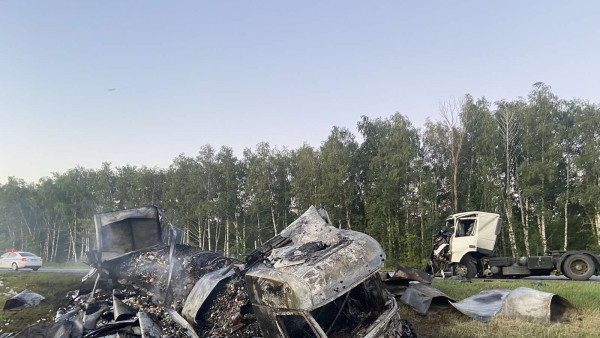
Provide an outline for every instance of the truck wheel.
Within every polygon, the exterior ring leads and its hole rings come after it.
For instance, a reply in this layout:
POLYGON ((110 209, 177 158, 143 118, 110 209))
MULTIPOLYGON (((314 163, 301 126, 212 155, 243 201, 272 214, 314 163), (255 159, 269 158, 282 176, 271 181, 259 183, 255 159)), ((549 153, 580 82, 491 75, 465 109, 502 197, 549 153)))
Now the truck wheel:
POLYGON ((18 265, 16 263, 12 263, 12 267, 11 265, 13 271, 17 271, 18 269, 18 265))
POLYGON ((477 273, 477 268, 476 263, 471 257, 467 256, 464 256, 460 263, 454 265, 454 273, 455 275, 467 278, 474 278, 477 273))
POLYGON ((563 268, 564 274, 569 278, 573 280, 583 281, 588 279, 594 274, 595 268, 595 264, 592 258, 587 255, 583 254, 575 254, 568 257, 565 261, 563 268))

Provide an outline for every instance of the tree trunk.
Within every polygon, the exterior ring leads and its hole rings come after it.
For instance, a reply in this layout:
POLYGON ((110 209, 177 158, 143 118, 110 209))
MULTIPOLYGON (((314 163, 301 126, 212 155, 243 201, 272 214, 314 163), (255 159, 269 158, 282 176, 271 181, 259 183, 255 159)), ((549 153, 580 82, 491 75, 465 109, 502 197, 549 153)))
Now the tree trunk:
POLYGON ((528 202, 526 198, 525 201, 525 208, 523 205, 523 200, 522 193, 519 193, 519 207, 521 211, 521 223, 523 227, 524 242, 525 246, 526 256, 530 256, 529 238, 528 227, 528 217, 527 213, 528 207, 528 202))
POLYGON ((224 245, 224 252, 226 257, 229 257, 229 218, 226 218, 225 234, 224 245))
POLYGON ((204 234, 202 224, 202 218, 199 217, 198 220, 198 226, 197 224, 198 230, 198 245, 203 251, 205 250, 204 243, 204 234))
POLYGON ((240 235, 239 228, 238 217, 236 213, 234 224, 235 238, 235 244, 236 256, 239 256, 240 239, 240 235))
POLYGON ((347 229, 350 230, 352 229, 351 225, 350 212, 349 208, 347 206, 346 208, 346 215, 347 225, 347 229))
POLYGON ((242 233, 243 241, 243 252, 245 253, 247 252, 246 241, 247 240, 246 233, 246 215, 244 212, 243 225, 242 233))
POLYGON ((455 164, 454 168, 453 179, 453 186, 454 206, 454 213, 457 213, 458 211, 458 186, 457 182, 458 168, 458 164, 455 164))
POLYGON ((392 225, 391 218, 388 214, 387 229, 387 241, 388 247, 387 252, 391 252, 393 257, 392 238, 393 235, 392 230, 392 225))
POLYGON ((275 220, 274 209, 272 205, 271 206, 270 208, 271 212, 272 220, 274 232, 274 236, 276 236, 278 234, 277 229, 277 225, 275 220))
POLYGON ((219 219, 218 218, 216 222, 215 237, 215 245, 214 252, 217 253, 218 253, 218 244, 220 236, 221 228, 221 220, 219 219))
POLYGON ((545 225, 545 216, 542 210, 541 218, 540 229, 541 233, 540 231, 541 236, 543 253, 545 253, 547 250, 546 228, 545 225))
MULTIPOLYGON (((261 234, 261 233, 260 216, 259 218, 260 214, 257 210, 257 220, 258 232, 257 237, 259 245, 262 245, 261 234)), ((256 245, 255 243, 255 247, 256 249, 256 245)))
POLYGON ((206 226, 207 230, 207 235, 208 251, 212 251, 212 240, 210 226, 210 221, 208 217, 207 218, 206 226))

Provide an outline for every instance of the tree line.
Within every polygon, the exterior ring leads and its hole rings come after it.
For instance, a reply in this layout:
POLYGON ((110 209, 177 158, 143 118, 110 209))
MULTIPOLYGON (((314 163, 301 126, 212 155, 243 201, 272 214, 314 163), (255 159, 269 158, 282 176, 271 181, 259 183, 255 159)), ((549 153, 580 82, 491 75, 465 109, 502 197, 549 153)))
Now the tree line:
POLYGON ((237 158, 231 148, 223 147, 217 151, 208 145, 202 147, 196 156, 179 155, 168 168, 152 168, 127 165, 117 168, 106 162, 98 170, 76 167, 61 174, 55 173, 34 183, 11 177, 0 188, 0 250, 13 248, 33 251, 49 261, 80 261, 86 250, 94 249, 95 235, 92 215, 98 212, 149 205, 161 206, 172 223, 181 228, 181 242, 226 255, 240 257, 282 230, 311 205, 324 204, 335 227, 366 232, 380 241, 390 260, 421 266, 431 250, 432 240, 450 213, 477 210, 501 213, 504 224, 498 247, 499 254, 511 256, 542 254, 548 250, 600 249, 600 106, 585 101, 560 99, 544 83, 535 83, 528 96, 511 101, 503 100, 493 103, 467 95, 463 99, 441 103, 439 121, 428 121, 420 129, 399 113, 383 118, 362 117, 357 126, 361 141, 347 128, 333 127, 327 139, 318 148, 307 145, 291 150, 260 143, 237 158))

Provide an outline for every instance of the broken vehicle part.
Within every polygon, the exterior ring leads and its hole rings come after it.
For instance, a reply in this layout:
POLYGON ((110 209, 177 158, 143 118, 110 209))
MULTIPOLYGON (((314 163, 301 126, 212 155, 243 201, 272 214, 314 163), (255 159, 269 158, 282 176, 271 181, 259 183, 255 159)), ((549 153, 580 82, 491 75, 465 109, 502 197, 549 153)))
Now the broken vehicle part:
POLYGON ((93 302, 88 304, 83 316, 83 325, 84 329, 88 330, 92 330, 96 328, 96 324, 99 318, 109 307, 107 303, 103 302, 93 302))
POLYGON ((131 308, 122 302, 119 298, 117 294, 116 294, 113 289, 113 306, 114 320, 117 321, 121 321, 133 318, 135 315, 131 308))
POLYGON ((35 307, 39 305, 41 301, 42 301, 46 298, 34 292, 28 290, 24 290, 10 299, 7 300, 3 308, 3 311, 12 310, 16 311, 21 309, 35 307))
POLYGON ((506 257, 496 257, 495 245, 502 227, 502 219, 499 214, 477 211, 471 211, 450 215, 446 221, 446 225, 435 238, 425 271, 434 275, 445 277, 454 275, 467 278, 482 277, 518 277, 550 275, 555 271, 573 280, 588 280, 591 276, 600 274, 600 257, 591 251, 547 251, 544 256, 506 257))
POLYGON ((138 324, 138 319, 139 318, 135 317, 128 320, 121 321, 111 322, 95 330, 89 332, 82 337, 89 338, 104 337, 108 335, 117 333, 122 330, 136 325, 138 324))
POLYGON ((554 294, 523 287, 520 287, 514 290, 485 290, 452 305, 459 311, 468 316, 482 322, 487 322, 496 315, 512 319, 520 319, 530 321, 549 323, 554 322, 565 322, 570 321, 577 315, 577 311, 572 304, 562 297, 554 294))
MULTIPOLYGON (((96 217, 97 231, 102 236, 100 250, 87 256, 98 271, 94 288, 88 298, 88 303, 107 302, 113 305, 97 319, 96 329, 87 334, 91 337, 110 335, 124 336, 141 335, 154 328, 152 320, 164 336, 267 337, 294 337, 298 334, 308 333, 321 337, 361 337, 398 336, 404 326, 397 312, 397 302, 384 288, 378 274, 386 258, 380 246, 374 239, 362 233, 338 229, 330 225, 326 210, 312 207, 288 227, 248 255, 245 267, 241 262, 185 245, 176 244, 177 232, 156 206, 100 214, 96 217), (112 318, 122 319, 122 313, 129 315, 140 312, 147 313, 131 319, 111 322, 112 318), (139 233, 149 228, 149 237, 139 233), (123 233, 124 237, 115 238, 115 233, 123 233)), ((84 299, 74 299, 64 312, 86 307, 84 299)), ((87 315, 95 313, 93 304, 87 315)))
POLYGON ((181 314, 190 322, 196 322, 198 313, 201 309, 205 302, 211 295, 216 288, 226 279, 232 276, 235 272, 232 263, 228 266, 206 274, 196 283, 186 300, 181 314))
POLYGON ((199 338, 194 329, 184 318, 175 311, 174 311, 170 309, 166 311, 168 312, 168 313, 175 322, 183 328, 185 329, 185 331, 189 337, 195 338, 199 338))
POLYGON ((83 326, 79 318, 74 320, 66 320, 60 321, 52 325, 48 330, 45 337, 52 338, 80 338, 83 333, 83 326))
POLYGON ((392 272, 380 272, 380 277, 383 282, 386 289, 396 296, 402 295, 411 281, 417 281, 423 283, 430 284, 433 278, 433 276, 423 271, 405 266, 401 264, 397 264, 396 271, 392 272))
POLYGON ((139 320, 139 324, 141 331, 142 338, 157 338, 161 337, 161 329, 150 317, 147 312, 140 311, 137 315, 139 320))
POLYGON ((462 313, 481 322, 487 322, 502 310, 503 302, 506 297, 510 292, 510 290, 484 290, 472 296, 455 303, 450 304, 462 313))
POLYGON ((454 301, 454 300, 441 291, 430 285, 416 282, 412 282, 409 286, 401 298, 402 302, 410 306, 421 315, 426 315, 431 306, 439 306, 446 307, 450 305, 449 303, 454 301))
POLYGON ((328 218, 324 216, 312 205, 308 210, 259 251, 251 253, 250 257, 261 257, 249 262, 250 267, 246 274, 246 282, 257 320, 264 335, 269 337, 310 336, 325 337, 329 335, 349 337, 375 337, 381 335, 387 327, 399 321, 396 300, 383 288, 378 273, 385 260, 385 254, 378 242, 369 236, 358 232, 338 229, 328 224, 328 218))
POLYGON ((144 207, 96 214, 94 218, 96 229, 97 248, 100 261, 104 261, 114 259, 126 254, 157 245, 162 243, 162 232, 158 208, 154 206, 144 207))
POLYGON ((556 322, 569 322, 577 316, 577 311, 573 305, 566 299, 557 295, 524 287, 519 287, 508 294, 503 302, 502 310, 500 313, 501 316, 513 319, 521 319, 531 321, 547 323, 556 322))

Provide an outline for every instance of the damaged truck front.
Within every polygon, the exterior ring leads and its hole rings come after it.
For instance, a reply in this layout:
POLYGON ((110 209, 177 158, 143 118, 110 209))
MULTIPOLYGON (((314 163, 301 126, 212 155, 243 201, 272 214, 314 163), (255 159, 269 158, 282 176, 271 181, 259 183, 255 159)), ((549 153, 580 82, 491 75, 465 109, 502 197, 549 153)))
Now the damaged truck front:
MULTIPOLYGON (((331 226, 325 209, 312 207, 280 233, 246 256, 246 264, 239 264, 232 258, 232 266, 240 267, 233 270, 223 268, 227 273, 216 272, 206 274, 194 283, 198 285, 214 285, 215 289, 229 278, 237 278, 245 282, 245 287, 240 288, 250 302, 254 318, 264 337, 397 337, 410 335, 410 325, 400 319, 395 298, 384 289, 378 273, 385 261, 386 256, 378 242, 369 236, 360 232, 338 229, 331 226), (208 281, 217 273, 219 281, 212 283, 208 281)), ((161 225, 164 215, 154 206, 96 215, 96 221, 99 251, 89 256, 98 268, 102 266, 109 275, 123 275, 123 271, 110 271, 126 265, 114 263, 126 260, 129 254, 142 252, 171 242, 169 260, 177 262, 174 241, 176 235, 174 227, 168 228, 161 225)), ((172 262, 168 270, 167 293, 175 294, 170 302, 166 296, 159 301, 183 315, 192 328, 197 326, 202 310, 210 307, 191 303, 201 299, 208 302, 212 297, 207 296, 214 290, 199 291, 197 286, 192 291, 170 290, 172 262), (207 297, 197 297, 203 292, 207 297)), ((186 272, 178 269, 173 278, 181 278, 177 274, 186 272)), ((167 310, 173 318, 173 310, 167 310)))

